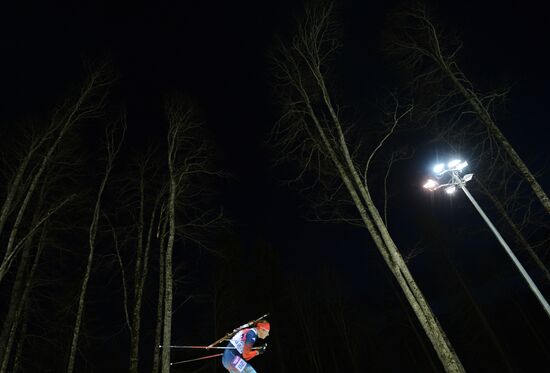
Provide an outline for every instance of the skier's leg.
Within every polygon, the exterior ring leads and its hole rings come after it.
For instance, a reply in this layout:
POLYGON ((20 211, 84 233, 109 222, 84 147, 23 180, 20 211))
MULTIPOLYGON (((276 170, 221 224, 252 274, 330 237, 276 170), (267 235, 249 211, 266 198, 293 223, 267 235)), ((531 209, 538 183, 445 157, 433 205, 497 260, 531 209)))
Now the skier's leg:
POLYGON ((224 367, 231 373, 256 373, 253 367, 249 364, 241 357, 231 352, 231 350, 226 350, 223 356, 222 361, 224 367))
POLYGON ((243 372, 244 373, 257 373, 255 369, 248 363, 247 364, 243 372))
POLYGON ((225 351, 222 357, 222 364, 227 371, 231 373, 240 373, 235 368, 232 363, 235 358, 235 354, 230 350, 225 350, 225 351))

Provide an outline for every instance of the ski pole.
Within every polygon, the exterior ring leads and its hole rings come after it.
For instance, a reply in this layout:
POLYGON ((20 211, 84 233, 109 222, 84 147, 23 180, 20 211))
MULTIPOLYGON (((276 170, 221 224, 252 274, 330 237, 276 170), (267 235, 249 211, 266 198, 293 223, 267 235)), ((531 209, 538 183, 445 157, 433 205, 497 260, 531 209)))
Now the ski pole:
MULTIPOLYGON (((221 349, 225 350, 230 349, 236 349, 236 347, 223 347, 215 346, 217 347, 201 346, 195 346, 193 345, 189 346, 171 345, 166 347, 173 349, 221 349)), ((255 350, 261 348, 259 347, 253 347, 252 350, 255 350)), ((159 344, 158 348, 163 348, 163 346, 159 344)))
MULTIPOLYGON (((215 346, 217 347, 199 346, 188 346, 170 345, 172 346, 167 346, 167 348, 174 349, 237 349, 234 347, 223 347, 215 346)), ((160 345, 157 347, 162 348, 165 346, 160 345)))
POLYGON ((224 355, 222 354, 224 353, 220 353, 218 354, 210 355, 198 358, 181 361, 172 363, 170 363, 170 366, 186 363, 196 361, 208 359, 220 356, 224 355))

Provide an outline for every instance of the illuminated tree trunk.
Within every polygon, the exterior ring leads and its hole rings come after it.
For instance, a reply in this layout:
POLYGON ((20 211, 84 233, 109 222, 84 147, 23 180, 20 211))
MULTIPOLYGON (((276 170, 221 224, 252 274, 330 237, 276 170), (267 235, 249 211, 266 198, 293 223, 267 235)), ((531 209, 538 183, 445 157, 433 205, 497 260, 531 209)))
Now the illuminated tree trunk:
POLYGON ((167 243, 164 255, 164 280, 163 325, 162 344, 163 346, 161 364, 162 373, 169 373, 170 369, 170 349, 171 341, 172 319, 173 289, 173 265, 172 261, 176 230, 176 219, 175 215, 176 207, 177 181, 176 159, 178 151, 178 141, 179 133, 182 129, 178 127, 186 122, 179 122, 178 118, 173 118, 174 120, 169 119, 168 148, 168 155, 167 159, 168 169, 168 201, 167 205, 168 233, 167 243))
POLYGON ((155 331, 155 340, 153 360, 152 373, 159 373, 160 359, 162 352, 158 347, 162 341, 163 312, 164 306, 164 297, 165 265, 165 251, 167 220, 161 212, 161 218, 159 224, 159 229, 156 236, 160 236, 159 253, 159 285, 158 290, 157 313, 157 317, 155 331))
POLYGON ((40 147, 47 137, 47 135, 45 135, 39 140, 31 141, 25 156, 21 161, 17 169, 11 182, 8 183, 7 189, 8 191, 0 213, 0 235, 1 237, 8 216, 14 202, 17 193, 22 188, 26 188, 26 185, 22 185, 22 179, 26 172, 30 161, 34 156, 38 148, 40 147))
MULTIPOLYGON (((344 185, 365 226, 388 267, 391 271, 432 344, 446 372, 460 373, 465 371, 446 335, 417 285, 381 217, 371 197, 367 184, 367 175, 370 159, 364 168, 363 181, 359 175, 358 168, 350 154, 344 128, 337 111, 333 105, 326 85, 323 70, 326 61, 340 44, 330 35, 334 25, 331 20, 331 6, 306 9, 305 19, 299 24, 298 29, 289 46, 281 45, 274 60, 280 85, 288 90, 283 118, 276 130, 284 149, 292 149, 295 153, 284 156, 302 157, 308 154, 308 158, 301 161, 308 167, 312 167, 311 154, 317 152, 328 161, 336 172, 336 176, 344 185)), ((375 151, 383 144, 381 142, 375 151)))
POLYGON ((550 200, 545 192, 529 169, 493 120, 487 109, 480 100, 478 96, 471 90, 467 90, 461 82, 446 64, 441 67, 456 87, 465 97, 477 114, 483 124, 487 127, 490 132, 500 143, 509 156, 512 161, 533 191, 545 209, 548 214, 550 214, 550 200))
POLYGON ((161 361, 161 369, 162 373, 168 373, 170 368, 170 349, 172 329, 172 305, 174 300, 173 277, 173 262, 176 239, 176 233, 180 240, 206 247, 204 243, 206 231, 214 228, 222 221, 221 214, 214 214, 214 210, 207 206, 203 205, 208 188, 202 177, 219 176, 219 172, 211 170, 210 165, 211 153, 201 129, 203 125, 195 120, 195 114, 193 105, 182 100, 173 99, 166 104, 166 113, 168 121, 167 152, 167 173, 166 190, 168 196, 165 209, 167 222, 167 238, 164 255, 164 279, 163 323, 161 361), (181 215, 177 212, 186 212, 181 215))
POLYGON ((136 256, 136 263, 134 273, 134 301, 131 319, 130 342, 130 364, 129 373, 138 373, 140 332, 144 285, 148 275, 149 257, 153 231, 159 198, 157 198, 155 205, 150 215, 146 233, 144 220, 145 210, 145 178, 144 178, 145 164, 140 168, 140 200, 139 217, 136 256))
POLYGON ((107 161, 103 178, 99 187, 91 222, 88 231, 88 253, 86 265, 81 285, 77 306, 76 317, 70 347, 66 373, 73 373, 75 364, 76 351, 78 346, 78 341, 85 307, 85 303, 88 285, 90 279, 95 250, 95 243, 101 210, 102 197, 108 180, 113 167, 113 163, 120 148, 124 137, 125 123, 123 123, 123 134, 119 143, 115 144, 115 129, 106 129, 107 161))
POLYGON ((24 304, 24 289, 28 268, 32 244, 30 240, 24 245, 18 266, 14 284, 12 288, 12 293, 9 302, 8 310, 4 319, 2 329, 0 336, 0 350, 2 354, 2 358, 0 368, 0 373, 5 373, 8 367, 8 363, 11 355, 12 346, 14 341, 15 331, 20 321, 18 315, 19 305, 23 302, 24 304))
MULTIPOLYGON (((36 252, 33 258, 33 262, 29 263, 32 245, 30 241, 24 246, 26 246, 22 253, 17 275, 16 282, 13 288, 13 294, 10 301, 8 315, 4 321, 2 332, 2 341, 5 342, 2 346, 3 356, 0 369, 0 373, 4 373, 7 371, 12 347, 15 341, 17 329, 26 324, 25 316, 27 315, 26 308, 36 269, 40 260, 44 246, 46 228, 44 226, 38 245, 36 252), (32 265, 28 269, 28 263, 32 265)), ((21 332, 18 336, 21 341, 25 336, 25 328, 21 328, 21 332)), ((18 360, 16 356, 13 366, 13 371, 17 371, 18 360)), ((18 352, 22 347, 21 343, 18 352)))

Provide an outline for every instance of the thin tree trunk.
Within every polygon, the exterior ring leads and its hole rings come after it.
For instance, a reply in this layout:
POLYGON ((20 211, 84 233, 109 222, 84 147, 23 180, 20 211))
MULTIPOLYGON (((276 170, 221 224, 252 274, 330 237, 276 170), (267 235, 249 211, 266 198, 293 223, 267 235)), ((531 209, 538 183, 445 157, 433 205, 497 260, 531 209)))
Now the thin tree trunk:
POLYGON ((100 203, 100 198, 104 188, 100 188, 100 193, 98 197, 92 221, 89 232, 89 241, 88 239, 89 249, 87 263, 82 282, 80 291, 74 328, 71 342, 68 362, 67 367, 67 373, 73 373, 78 342, 85 305, 85 300, 93 262, 95 249, 95 241, 99 217, 100 203))
POLYGON ((21 331, 17 343, 13 366, 13 373, 24 372, 21 365, 23 350, 27 332, 28 321, 27 320, 29 311, 27 306, 23 310, 23 314, 21 318, 22 324, 21 331))
POLYGON ((161 211, 161 217, 159 223, 159 230, 157 233, 157 238, 160 232, 159 256, 159 283, 157 309, 157 320, 155 330, 155 340, 153 360, 152 373, 158 373, 160 366, 160 358, 162 351, 158 348, 161 343, 162 339, 163 314, 164 304, 165 260, 165 242, 167 222, 168 222, 165 216, 163 219, 161 211), (162 229, 160 227, 162 221, 162 229))
POLYGON ((1 334, 0 335, 0 350, 3 358, 0 361, 0 373, 5 373, 7 369, 10 358, 15 332, 20 321, 18 318, 18 312, 21 301, 24 301, 25 291, 25 282, 29 264, 30 252, 32 245, 31 240, 28 240, 23 249, 19 263, 6 315, 3 321, 1 334))
MULTIPOLYGON (((34 277, 44 246, 46 228, 44 227, 39 241, 37 250, 31 267, 23 285, 17 287, 22 287, 20 297, 11 297, 15 299, 15 309, 13 313, 11 323, 6 321, 5 320, 2 332, 4 334, 4 329, 9 330, 6 342, 4 345, 4 356, 0 369, 0 373, 5 373, 8 368, 9 360, 12 347, 15 340, 17 328, 24 323, 23 317, 27 315, 27 302, 34 278, 34 277)), ((22 265, 20 263, 20 269, 21 273, 26 272, 28 260, 30 259, 30 253, 31 243, 30 240, 25 250, 22 254, 22 261, 26 262, 22 265), (24 256, 27 258, 23 260, 24 256)), ((24 335, 20 333, 20 340, 24 335)), ((23 278, 20 277, 21 283, 23 282, 23 278)), ((15 372, 15 364, 13 369, 15 372)), ((18 270, 18 276, 20 274, 18 270)))
POLYGON ((114 160, 120 148, 124 136, 125 126, 123 122, 123 134, 119 143, 115 147, 115 130, 106 129, 106 143, 108 156, 103 179, 99 188, 95 205, 91 223, 88 232, 88 241, 89 249, 86 267, 81 286, 78 303, 75 323, 70 348, 66 373, 73 373, 75 362, 76 353, 84 311, 86 295, 94 258, 95 246, 101 208, 101 202, 104 191, 112 169, 114 160))
POLYGON ((140 320, 139 316, 141 306, 140 279, 142 272, 144 229, 144 211, 145 207, 144 182, 144 169, 140 168, 139 192, 140 200, 138 218, 136 255, 135 253, 136 260, 134 272, 134 291, 133 297, 134 301, 131 315, 130 342, 129 371, 131 373, 137 373, 138 369, 139 347, 139 338, 140 320))
POLYGON ((17 244, 4 259, 0 266, 0 282, 7 273, 12 263, 15 259, 20 250, 25 244, 29 240, 33 237, 37 230, 41 228, 42 224, 46 222, 50 217, 58 211, 62 209, 63 206, 77 196, 73 195, 68 197, 63 201, 55 206, 50 210, 39 220, 34 224, 30 230, 25 236, 18 240, 17 244))
POLYGON ((438 32, 435 27, 424 12, 420 11, 414 11, 409 14, 420 23, 420 27, 425 29, 428 33, 429 43, 429 50, 425 50, 416 46, 416 52, 423 55, 431 57, 433 61, 437 64, 443 73, 451 82, 455 88, 465 99, 477 115, 480 120, 494 137, 499 142, 521 174, 530 186, 548 214, 550 214, 550 200, 529 169, 493 120, 487 108, 476 93, 464 85, 469 83, 465 76, 460 72, 452 55, 450 56, 445 55, 441 49, 438 32))
POLYGON ((550 199, 540 185, 534 176, 499 128, 494 122, 484 105, 474 93, 466 89, 463 84, 459 81, 454 73, 445 65, 442 67, 447 75, 456 87, 463 95, 473 108, 482 122, 487 127, 490 132, 499 142, 510 157, 512 161, 534 192, 548 214, 550 214, 550 199))
POLYGON ((28 188, 22 201, 11 229, 6 249, 5 256, 0 267, 0 283, 11 263, 11 258, 15 257, 17 248, 16 241, 17 235, 22 221, 35 190, 39 185, 42 175, 51 161, 67 133, 79 120, 88 115, 92 115, 100 107, 100 105, 88 107, 86 105, 96 89, 104 83, 101 79, 102 72, 96 72, 90 78, 82 90, 78 99, 65 116, 61 118, 60 123, 54 120, 51 125, 51 128, 59 128, 59 131, 55 139, 42 159, 36 173, 32 176, 28 188))
POLYGON ((175 159, 177 152, 177 129, 171 126, 170 130, 169 141, 168 170, 169 168, 169 182, 168 217, 168 240, 165 253, 164 302, 163 335, 162 364, 161 368, 162 373, 170 373, 170 348, 166 347, 171 345, 172 312, 173 292, 173 270, 172 257, 175 238, 176 220, 175 222, 176 187, 177 189, 175 170, 175 159))
MULTIPOLYGON (((138 373, 139 351, 141 315, 141 311, 143 299, 143 291, 148 272, 148 258, 151 245, 152 235, 157 208, 156 204, 150 218, 145 244, 137 245, 144 247, 143 252, 138 254, 142 257, 139 268, 136 264, 135 287, 134 306, 132 314, 131 346, 130 357, 130 373, 138 373)), ((139 237, 142 237, 143 229, 140 229, 139 237)), ((140 203, 144 204, 143 199, 140 203)))
POLYGON ((16 193, 20 190, 20 184, 24 174, 25 174, 28 164, 33 156, 38 146, 34 146, 34 144, 31 144, 30 148, 25 157, 19 165, 15 174, 13 180, 8 187, 8 192, 4 201, 0 215, 0 237, 2 233, 8 216, 15 198, 16 193))
MULTIPOLYGON (((413 317, 407 304, 408 299, 406 303, 402 296, 398 296, 398 299, 401 306, 406 314, 407 320, 410 326, 413 331, 416 338, 417 342, 421 347, 425 354, 430 366, 432 371, 435 372, 439 371, 430 353, 429 348, 424 341, 421 334, 416 325, 413 317)), ((395 292, 398 293, 398 289, 390 276, 389 281, 395 292)))

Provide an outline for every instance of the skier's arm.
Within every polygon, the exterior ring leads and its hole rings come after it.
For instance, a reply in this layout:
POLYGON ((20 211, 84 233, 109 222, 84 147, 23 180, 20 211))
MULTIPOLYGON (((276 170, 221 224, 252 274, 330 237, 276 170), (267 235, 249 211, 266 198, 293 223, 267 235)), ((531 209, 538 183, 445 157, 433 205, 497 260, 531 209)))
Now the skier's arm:
POLYGON ((248 361, 249 360, 258 355, 259 353, 258 351, 250 349, 253 347, 248 345, 246 345, 244 346, 243 353, 242 355, 244 359, 248 361))
POLYGON ((243 348, 243 352, 242 355, 244 359, 248 361, 249 360, 258 355, 259 355, 259 352, 255 350, 251 350, 255 342, 256 338, 254 332, 250 331, 246 336, 246 340, 243 348))

